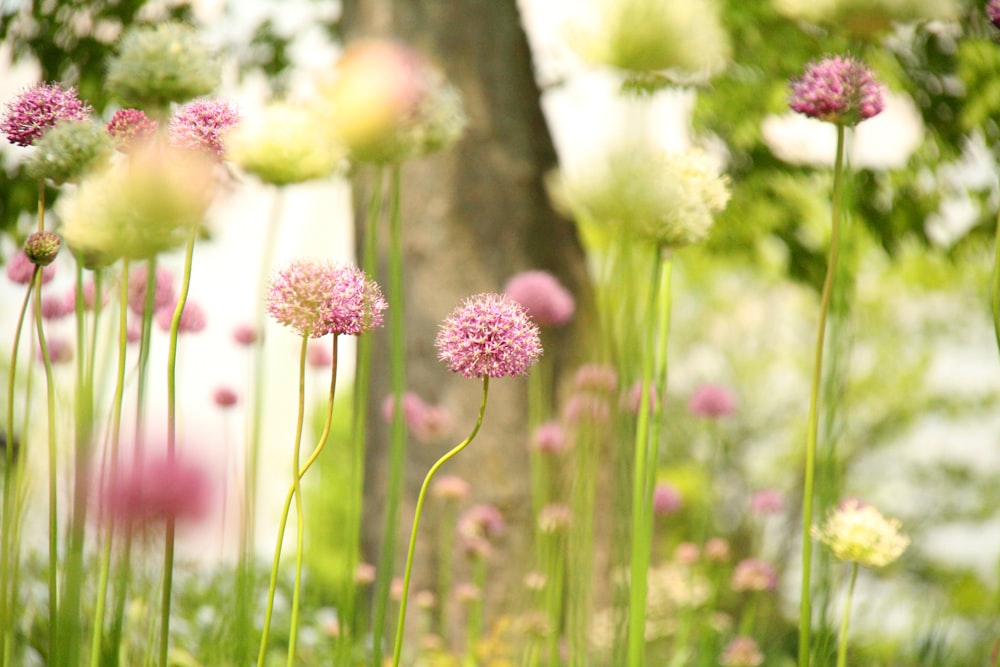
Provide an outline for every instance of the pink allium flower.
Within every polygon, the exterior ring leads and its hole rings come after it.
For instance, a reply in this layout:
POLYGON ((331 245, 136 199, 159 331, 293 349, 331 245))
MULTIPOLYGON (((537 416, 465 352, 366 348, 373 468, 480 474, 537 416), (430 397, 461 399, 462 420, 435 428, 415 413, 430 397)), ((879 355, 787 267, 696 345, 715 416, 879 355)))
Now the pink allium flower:
POLYGON ((778 514, 784 510, 784 497, 779 491, 772 489, 763 489, 755 492, 750 499, 750 506, 752 511, 759 515, 763 515, 778 514))
POLYGON ((106 127, 107 132, 116 140, 118 150, 126 154, 136 145, 152 138, 156 134, 158 127, 158 122, 149 118, 142 110, 126 108, 118 111, 114 114, 106 127))
MULTIPOLYGON (((130 310, 137 315, 142 315, 145 309, 148 266, 144 263, 129 273, 128 290, 128 305, 130 310)), ((153 300, 153 310, 158 311, 169 306, 175 302, 175 294, 173 280, 173 276, 170 271, 159 265, 156 270, 153 300)))
POLYGON ((549 421, 541 424, 537 427, 532 435, 531 442, 532 447, 540 452, 548 454, 557 454, 566 450, 568 443, 565 431, 562 426, 558 421, 549 421))
MULTIPOLYGON (((49 355, 51 363, 56 365, 72 362, 74 352, 72 344, 65 338, 51 337, 46 340, 49 355)), ((44 362, 42 351, 39 347, 36 351, 36 357, 39 362, 44 362)))
MULTIPOLYGON (((634 382, 626 395, 622 397, 622 407, 631 414, 636 415, 639 411, 643 386, 641 380, 634 382)), ((654 410, 659 400, 657 386, 653 383, 650 387, 649 400, 651 410, 654 410)))
POLYGON ((330 368, 333 363, 333 357, 331 349, 325 344, 320 343, 317 341, 312 341, 307 348, 307 364, 314 369, 319 369, 330 368))
POLYGON ((680 510, 683 504, 682 498, 680 492, 671 484, 664 482, 658 482, 654 488, 652 501, 654 514, 657 516, 665 516, 673 514, 680 510))
POLYGON ((728 416, 734 413, 736 408, 736 400, 733 394, 727 389, 719 385, 703 384, 695 389, 688 402, 688 410, 693 416, 709 419, 717 419, 728 416))
MULTIPOLYGON (((403 419, 408 428, 412 429, 419 425, 422 419, 427 406, 420 396, 411 391, 405 391, 401 398, 403 419)), ((381 407, 381 416, 386 423, 392 423, 395 410, 395 401, 394 397, 391 393, 383 401, 381 407)))
POLYGON ((384 311, 387 305, 377 284, 366 276, 360 269, 341 265, 331 265, 312 261, 296 260, 278 272, 271 282, 266 299, 267 310, 279 323, 291 327, 301 335, 315 338, 330 334, 360 335, 382 324, 384 311))
POLYGON ((482 598, 482 594, 480 588, 471 582, 464 582, 457 585, 454 590, 454 595, 457 600, 462 603, 465 604, 477 601, 482 598))
POLYGON ((706 542, 704 549, 704 553, 707 560, 722 563, 728 561, 730 556, 730 545, 726 539, 718 537, 713 537, 706 542))
POLYGON ((42 296, 41 307, 41 313, 43 318, 47 320, 56 320, 64 318, 73 312, 71 308, 72 305, 65 297, 52 294, 47 294, 42 296))
MULTIPOLYGON (((83 284, 82 290, 83 298, 83 310, 88 311, 93 310, 96 304, 96 285, 92 279, 88 279, 83 284)), ((76 291, 75 287, 69 290, 65 297, 66 307, 69 312, 74 312, 76 307, 76 291)), ((106 291, 102 296, 101 300, 102 304, 107 303, 108 297, 106 291)))
POLYGON ((564 420, 570 425, 578 425, 582 422, 595 423, 605 423, 611 418, 611 405, 607 399, 598 395, 586 393, 574 393, 565 403, 562 412, 564 420))
POLYGON ((989 19, 993 26, 1000 29, 1000 0, 990 0, 986 7, 986 12, 989 19))
POLYGON ((691 542, 682 542, 675 547, 674 555, 674 559, 680 563, 686 565, 691 565, 697 562, 701 556, 699 546, 691 542))
POLYGON ((228 387, 218 387, 213 394, 213 402, 219 407, 224 409, 235 406, 238 402, 239 398, 237 393, 232 389, 228 387))
POLYGON ((7 104, 0 125, 0 129, 11 143, 20 146, 30 146, 60 121, 85 121, 94 110, 89 105, 79 100, 75 87, 64 89, 57 84, 40 83, 24 91, 7 104))
POLYGON ((241 324, 234 328, 232 335, 235 342, 241 345, 248 346, 255 344, 258 339, 257 331, 251 325, 241 324))
POLYGON ((480 537, 491 539, 502 535, 506 529, 506 522, 500 510, 496 506, 485 504, 479 504, 471 507, 463 512, 459 517, 457 523, 457 529, 459 534, 464 537, 480 537))
POLYGON ((114 477, 108 480, 103 497, 103 506, 113 519, 125 525, 136 526, 173 519, 179 521, 196 520, 205 516, 209 508, 210 488, 206 474, 199 468, 178 458, 172 459, 157 457, 146 459, 139 466, 127 465, 121 466, 114 477))
MULTIPOLYGON (((7 264, 6 273, 7 277, 13 282, 19 284, 26 285, 30 283, 36 265, 27 257, 22 249, 10 257, 7 264)), ((55 264, 51 264, 42 268, 42 284, 46 284, 53 279, 56 269, 55 264)))
POLYGON ((454 426, 454 421, 448 409, 441 405, 426 405, 419 421, 412 429, 414 436, 419 442, 426 443, 437 441, 450 433, 454 426))
POLYGON ((225 133, 239 122, 241 116, 235 105, 228 101, 212 100, 197 100, 179 107, 169 121, 169 131, 170 143, 175 146, 194 150, 215 156, 221 159, 225 151, 223 140, 225 133))
POLYGON ((611 365, 593 363, 581 366, 576 372, 574 378, 574 388, 579 391, 588 391, 598 393, 612 394, 616 391, 618 379, 615 369, 611 365))
POLYGON ((776 589, 778 581, 777 573, 771 565, 763 560, 755 558, 750 558, 740 561, 735 567, 731 581, 732 590, 739 592, 748 591, 761 592, 772 591, 776 589))
POLYGON ((520 273, 511 278, 505 286, 504 294, 521 304, 539 326, 548 327, 564 326, 571 318, 575 310, 575 301, 571 293, 563 287, 553 275, 545 271, 535 270, 520 273))
POLYGON ((756 641, 750 637, 744 636, 739 636, 732 639, 725 647, 719 660, 722 667, 757 667, 764 663, 764 656, 761 652, 756 641))
POLYGON ((442 475, 436 479, 431 488, 431 492, 433 496, 444 501, 457 503, 466 499, 471 491, 471 487, 469 483, 460 477, 453 475, 442 475))
MULTIPOLYGON (((206 319, 203 309, 195 302, 188 300, 185 304, 178 325, 178 333, 197 333, 205 329, 206 319)), ((157 325, 165 332, 170 330, 176 306, 175 304, 157 311, 156 318, 157 325)))
POLYGON ((127 343, 133 344, 138 342, 141 338, 141 326, 134 321, 129 321, 127 325, 126 335, 127 343))
POLYGON ((442 324, 436 339, 439 360, 445 363, 451 371, 470 378, 499 377, 525 375, 542 353, 538 327, 530 320, 523 306, 508 297, 498 294, 484 293, 469 298, 456 308, 442 324))
POLYGON ((882 87, 863 63, 850 57, 834 56, 809 64, 801 78, 792 82, 790 105, 792 110, 817 119, 838 124, 853 125, 876 115, 884 109, 882 87))

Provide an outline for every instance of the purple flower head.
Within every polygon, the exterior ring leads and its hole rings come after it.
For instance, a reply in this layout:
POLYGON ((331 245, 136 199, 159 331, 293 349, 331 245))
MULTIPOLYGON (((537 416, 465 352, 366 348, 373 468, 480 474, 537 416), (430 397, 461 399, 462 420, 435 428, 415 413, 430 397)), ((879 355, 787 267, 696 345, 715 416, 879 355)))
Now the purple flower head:
POLYGON ((453 502, 461 502, 467 498, 471 490, 471 485, 466 481, 460 477, 453 475, 443 475, 436 479, 430 491, 434 497, 444 501, 453 502))
POLYGON ((42 297, 41 306, 41 312, 43 319, 50 320, 56 320, 64 318, 73 312, 73 303, 63 296, 52 294, 47 294, 42 297))
POLYGON ((652 502, 654 514, 657 516, 667 516, 675 513, 680 510, 683 504, 682 498, 680 492, 671 484, 664 482, 659 482, 654 488, 652 502))
POLYGON ((206 153, 221 159, 225 151, 223 141, 225 133, 239 122, 241 116, 235 105, 228 101, 206 100, 197 100, 184 105, 177 109, 169 123, 169 135, 171 144, 178 147, 190 149, 206 153))
POLYGON ((719 659, 719 664, 725 667, 757 667, 764 663, 764 657, 757 643, 753 638, 746 636, 738 636, 730 640, 719 659))
POLYGON ((510 298, 499 294, 485 293, 471 297, 458 306, 442 324, 436 339, 439 360, 445 363, 451 371, 470 378, 499 377, 525 375, 542 353, 538 328, 530 319, 523 306, 510 298))
POLYGON ((103 506, 113 519, 125 525, 141 525, 173 519, 179 521, 200 519, 205 516, 209 508, 210 488, 207 476, 200 468, 176 458, 147 458, 138 466, 124 465, 119 468, 115 476, 108 481, 103 493, 103 506))
POLYGON ((986 12, 989 19, 993 26, 1000 29, 1000 0, 990 0, 986 7, 986 12))
POLYGON ((280 323, 294 329, 301 335, 315 338, 330 334, 360 335, 382 324, 384 311, 387 305, 377 284, 357 268, 298 259, 290 263, 272 279, 266 299, 267 311, 280 323))
MULTIPOLYGON (((409 429, 413 429, 419 424, 427 407, 426 403, 422 400, 420 396, 414 392, 410 391, 405 391, 401 397, 402 413, 404 421, 409 429)), ((395 398, 391 393, 383 400, 381 408, 381 414, 385 423, 391 423, 393 419, 395 410, 395 398)))
MULTIPOLYGON (((73 360, 73 346, 67 339, 59 337, 50 337, 47 341, 48 352, 51 363, 56 365, 68 363, 73 360)), ((36 349, 36 358, 40 363, 44 363, 44 357, 41 348, 36 349)))
POLYGON ((462 512, 457 521, 458 534, 465 538, 472 538, 477 537, 491 539, 503 535, 506 529, 506 522, 501 512, 496 506, 485 504, 477 504, 462 512))
POLYGON ((613 366, 604 364, 590 363, 577 368, 574 378, 574 388, 579 391, 612 394, 617 388, 617 374, 613 366))
POLYGON ((233 329, 232 336, 234 341, 240 345, 247 346, 254 345, 258 339, 258 335, 253 326, 246 324, 240 324, 233 329))
POLYGON ((558 454, 566 450, 569 444, 564 430, 561 424, 557 421, 549 421, 541 424, 536 428, 532 436, 531 444, 534 449, 539 452, 549 454, 558 454))
POLYGON ((79 100, 75 87, 64 89, 57 84, 40 83, 26 90, 7 104, 0 125, 0 129, 12 144, 23 146, 30 146, 61 120, 78 121, 86 120, 93 111, 91 106, 79 100))
POLYGON ((307 348, 307 363, 311 368, 318 369, 330 368, 333 363, 333 358, 332 351, 327 346, 316 341, 311 341, 307 348))
MULTIPOLYGON (((83 285, 82 289, 83 303, 83 310, 88 311, 94 310, 97 300, 96 286, 93 279, 88 279, 83 285)), ((71 288, 66 295, 65 299, 66 303, 66 307, 69 312, 75 311, 76 305, 76 288, 71 288)), ((102 304, 107 303, 108 297, 107 292, 102 292, 101 299, 102 304)))
POLYGON ((784 497, 779 491, 772 489, 763 489, 755 492, 750 499, 750 506, 752 511, 759 515, 769 515, 781 513, 784 509, 784 497))
POLYGON ((119 152, 127 153, 136 145, 150 139, 157 133, 158 123, 147 116, 142 110, 128 108, 117 111, 106 126, 107 131, 116 141, 119 152))
POLYGON ((231 388, 223 386, 216 389, 213 394, 213 401, 219 408, 226 409, 235 406, 239 399, 238 394, 231 388))
POLYGON ((575 301, 570 292, 564 288, 554 276, 545 271, 537 270, 519 273, 509 280, 504 290, 507 296, 521 304, 539 326, 548 327, 564 326, 571 318, 575 310, 575 301))
POLYGON ((869 69, 861 62, 848 57, 835 56, 809 64, 801 78, 792 82, 790 105, 792 110, 823 121, 846 125, 853 125, 879 114, 884 108, 882 85, 877 82, 869 69))
POLYGON ((718 385, 704 384, 695 389, 688 402, 688 410, 693 416, 709 419, 717 419, 728 416, 734 413, 736 408, 736 399, 728 389, 718 385))
MULTIPOLYGON (((185 302, 178 326, 178 333, 196 333, 202 331, 206 325, 206 318, 203 309, 197 304, 189 300, 185 302)), ((166 332, 170 330, 176 304, 172 304, 171 306, 159 309, 156 314, 156 321, 161 330, 166 332)))
MULTIPOLYGON (((7 265, 6 272, 8 279, 15 283, 25 285, 30 283, 36 266, 28 257, 22 249, 9 258, 7 265)), ((42 278, 42 284, 46 284, 54 277, 56 268, 54 264, 50 264, 41 268, 42 278)))
MULTIPOLYGON (((145 310, 147 279, 148 275, 148 268, 145 264, 130 272, 128 287, 128 305, 130 310, 137 315, 142 315, 145 310)), ((156 267, 153 300, 152 306, 154 311, 158 311, 171 305, 175 300, 175 294, 173 282, 173 276, 170 271, 163 267, 156 267)))
POLYGON ((758 592, 772 591, 776 589, 778 581, 777 573, 771 565, 763 560, 755 558, 747 558, 738 563, 734 569, 731 581, 731 586, 734 591, 741 592, 747 591, 758 592))

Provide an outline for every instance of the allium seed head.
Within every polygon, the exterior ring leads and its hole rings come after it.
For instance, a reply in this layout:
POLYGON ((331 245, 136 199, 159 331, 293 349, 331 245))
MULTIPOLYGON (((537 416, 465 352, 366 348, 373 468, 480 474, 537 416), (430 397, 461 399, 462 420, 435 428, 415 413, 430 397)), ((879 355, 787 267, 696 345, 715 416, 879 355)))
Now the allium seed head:
POLYGON ((113 142, 101 126, 90 121, 77 121, 61 121, 35 143, 36 150, 26 159, 25 166, 30 177, 41 179, 49 179, 59 185, 68 182, 75 182, 88 173, 106 165, 113 152, 113 142))
POLYGON ((23 250, 28 259, 34 264, 41 266, 46 266, 52 263, 55 259, 61 247, 61 238, 53 232, 46 230, 34 232, 28 236, 25 242, 23 250))
POLYGON ((0 125, 0 129, 11 143, 20 146, 31 146, 60 121, 82 121, 87 119, 93 111, 89 105, 79 100, 75 88, 63 88, 57 84, 40 83, 22 92, 7 104, 0 125))
POLYGON ((470 378, 499 377, 525 375, 542 353, 538 328, 532 323, 523 306, 508 297, 498 294, 484 293, 469 298, 456 308, 442 324, 436 339, 439 360, 445 363, 451 371, 470 378))
POLYGON ((520 273, 512 277, 505 286, 504 293, 522 305, 537 324, 544 327, 556 327, 565 325, 573 315, 575 308, 575 301, 571 293, 551 274, 545 271, 535 270, 520 273))
POLYGON ((802 77, 792 82, 789 106, 792 110, 813 118, 833 123, 851 126, 879 114, 885 107, 882 87, 863 63, 850 57, 833 56, 808 65, 802 77))

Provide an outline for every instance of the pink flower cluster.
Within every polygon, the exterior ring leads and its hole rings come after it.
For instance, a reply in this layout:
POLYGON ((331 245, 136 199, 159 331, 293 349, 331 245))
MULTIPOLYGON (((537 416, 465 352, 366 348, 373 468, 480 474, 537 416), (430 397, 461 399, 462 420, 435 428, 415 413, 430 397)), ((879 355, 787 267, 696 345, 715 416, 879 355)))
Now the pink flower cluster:
POLYGON ((529 315, 540 327, 556 327, 565 325, 571 318, 575 310, 575 302, 571 293, 563 287, 553 275, 545 271, 535 270, 519 273, 510 279, 504 289, 506 295, 523 306, 529 315))
POLYGON ((178 458, 157 457, 145 460, 137 465, 127 465, 120 467, 114 477, 108 480, 103 492, 102 506, 112 519, 125 525, 138 526, 172 519, 177 521, 196 520, 204 517, 209 509, 210 487, 207 476, 202 469, 178 458))
POLYGON ((225 152, 223 140, 225 133, 240 121, 240 113, 234 104, 228 101, 216 100, 197 100, 179 107, 170 120, 168 130, 171 144, 178 147, 199 151, 221 159, 225 152))
POLYGON ((93 111, 92 107, 79 99, 75 88, 63 88, 57 84, 40 83, 24 91, 7 104, 0 125, 0 130, 13 145, 28 146, 33 144, 60 121, 85 121, 93 111))
POLYGON ((823 121, 846 125, 853 125, 879 114, 884 108, 882 86, 877 82, 869 69, 861 62, 849 57, 834 56, 809 65, 801 78, 792 82, 790 105, 792 110, 823 121))
POLYGON ((118 111, 114 114, 106 127, 107 132, 116 140, 118 150, 127 154, 134 146, 150 139, 155 135, 158 129, 158 123, 147 116, 142 110, 127 108, 118 111))
POLYGON ((525 375, 542 353, 538 328, 530 319, 523 306, 505 295, 485 293, 469 298, 453 311, 442 324, 436 340, 439 359, 447 365, 451 371, 470 378, 481 378, 525 375))
POLYGON ((316 338, 329 334, 361 335, 382 324, 384 310, 388 307, 377 284, 358 268, 297 259, 278 272, 271 281, 266 299, 267 310, 276 321, 297 331, 300 335, 316 338))

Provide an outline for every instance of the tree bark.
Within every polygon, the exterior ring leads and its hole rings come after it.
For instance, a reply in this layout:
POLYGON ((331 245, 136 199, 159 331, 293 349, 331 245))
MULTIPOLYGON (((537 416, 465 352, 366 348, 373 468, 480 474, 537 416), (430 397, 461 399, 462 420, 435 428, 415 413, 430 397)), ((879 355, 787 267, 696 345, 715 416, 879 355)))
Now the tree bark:
MULTIPOLYGON (((458 144, 442 154, 404 164, 402 176, 407 384, 428 402, 444 404, 455 418, 454 441, 431 446, 408 442, 405 495, 402 511, 396 573, 400 572, 418 488, 430 465, 472 429, 481 396, 481 383, 452 374, 437 360, 434 341, 440 322, 467 296, 488 291, 499 292, 514 273, 530 269, 548 269, 579 298, 587 293, 583 254, 572 224, 552 210, 542 179, 556 164, 556 154, 541 108, 530 52, 514 0, 345 0, 342 23, 347 41, 357 37, 392 36, 410 44, 434 60, 461 92, 470 124, 458 144)), ((477 439, 441 472, 463 476, 473 487, 472 503, 491 503, 501 509, 511 527, 491 559, 491 590, 486 590, 488 615, 521 589, 520 578, 535 565, 530 539, 532 529, 525 378, 493 380, 483 426, 477 439)), ((389 394, 387 338, 381 331, 376 343, 369 414, 364 546, 368 559, 374 559, 381 537, 388 454, 389 429, 379 417, 380 402, 389 394)), ((432 506, 423 517, 412 591, 433 586, 430 539, 436 532, 432 506)), ((578 315, 573 325, 557 332, 544 332, 545 353, 559 370, 574 356, 572 341, 585 325, 578 315)), ((358 220, 365 215, 359 191, 358 220)), ((456 571, 454 581, 462 582, 463 571, 456 571)))

